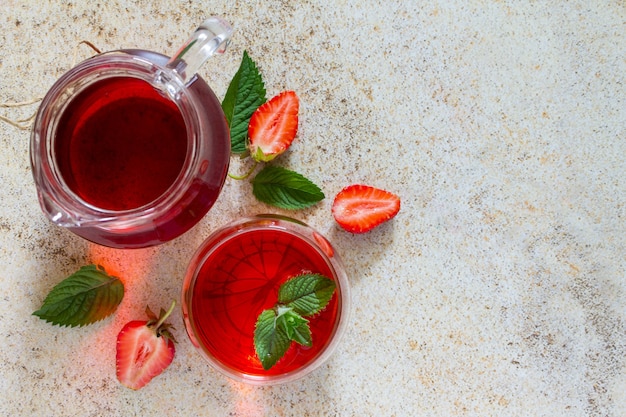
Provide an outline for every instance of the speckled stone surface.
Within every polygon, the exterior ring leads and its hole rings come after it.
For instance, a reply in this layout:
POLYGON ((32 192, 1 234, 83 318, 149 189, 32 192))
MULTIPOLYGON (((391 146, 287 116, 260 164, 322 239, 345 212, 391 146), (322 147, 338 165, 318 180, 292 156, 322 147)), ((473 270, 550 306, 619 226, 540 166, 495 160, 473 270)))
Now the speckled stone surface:
MULTIPOLYGON (((325 1, 203 2, 150 1, 52 2, 3 0, 0 6, 0 102, 17 102, 41 96, 72 63, 91 54, 79 41, 88 39, 103 50, 136 47, 172 54, 206 16, 217 14, 234 23, 236 33, 228 53, 206 64, 201 72, 221 99, 245 49, 261 66, 269 96, 293 88, 302 99, 298 139, 280 164, 303 173, 323 188, 327 198, 315 207, 289 214, 312 225, 331 240, 344 259, 352 287, 353 310, 348 331, 331 360, 305 379, 282 386, 259 388, 233 382, 205 365, 184 334, 180 310, 173 315, 180 343, 172 367, 137 393, 120 385, 115 378, 115 337, 125 322, 141 315, 146 304, 164 306, 179 297, 184 269, 196 247, 215 228, 243 215, 277 211, 253 200, 249 183, 228 180, 216 205, 201 223, 181 238, 156 248, 132 251, 114 250, 90 244, 47 221, 40 212, 29 167, 29 133, 2 123, 0 137, 0 415, 93 416, 171 415, 183 416, 626 416, 626 59, 626 6, 623 1, 516 2, 496 1, 325 1), (115 316, 88 327, 71 329, 50 326, 32 315, 54 284, 89 261, 102 263, 126 280, 127 293, 115 316), (333 196, 347 183, 368 183, 400 194, 403 208, 393 221, 365 235, 348 235, 334 224, 330 211, 333 196)), ((16 109, 0 108, 0 115, 14 119, 29 117, 37 105, 16 109)))

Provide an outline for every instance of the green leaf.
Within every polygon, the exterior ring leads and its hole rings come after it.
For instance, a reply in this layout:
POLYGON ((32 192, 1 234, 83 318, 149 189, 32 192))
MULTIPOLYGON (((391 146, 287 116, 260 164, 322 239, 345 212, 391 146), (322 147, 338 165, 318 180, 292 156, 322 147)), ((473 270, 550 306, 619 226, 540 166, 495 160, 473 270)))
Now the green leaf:
POLYGON ((303 316, 308 316, 316 314, 325 308, 334 293, 336 285, 334 281, 320 274, 302 274, 294 277, 283 283, 279 289, 278 302, 293 309, 293 311, 303 316))
POLYGON ((308 320, 304 318, 290 307, 278 306, 278 312, 276 321, 276 325, 284 328, 290 340, 295 340, 299 343, 304 344, 306 343, 301 343, 302 339, 301 340, 302 327, 308 327, 308 320))
POLYGON ((269 369, 284 355, 291 345, 291 341, 286 332, 284 326, 277 326, 277 316, 275 310, 269 309, 262 312, 259 316, 256 323, 254 335, 254 342, 257 355, 260 360, 262 365, 265 370, 269 369))
POLYGON ((261 75, 255 63, 249 56, 245 50, 240 66, 230 83, 222 103, 222 108, 225 114, 230 130, 231 142, 231 151, 237 154, 244 153, 247 149, 247 139, 248 127, 250 119, 255 110, 266 101, 266 92, 261 75))
POLYGON ((311 330, 309 326, 309 321, 289 307, 289 313, 282 316, 279 316, 276 322, 278 326, 283 326, 287 333, 288 338, 302 345, 311 347, 313 341, 311 338, 311 330))
POLYGON ((290 337, 290 339, 302 345, 310 347, 312 346, 312 342, 311 331, 307 320, 307 322, 301 324, 297 326, 292 329, 292 334, 290 337))
POLYGON ((119 278, 108 275, 102 266, 88 265, 81 268, 55 286, 45 299, 41 308, 32 314, 46 321, 56 325, 73 327, 87 325, 103 319, 114 312, 124 296, 124 287, 119 278))
POLYGON ((279 289, 278 302, 274 309, 264 310, 257 319, 254 336, 255 349, 264 369, 268 370, 286 353, 293 341, 305 346, 312 346, 312 337, 309 322, 304 316, 314 315, 324 309, 332 297, 336 286, 334 281, 320 274, 303 274, 294 277, 283 283, 279 289))
POLYGON ((258 200, 273 206, 286 209, 299 209, 309 207, 322 200, 325 196, 318 186, 300 174, 290 170, 277 166, 267 165, 252 179, 253 193, 258 200))

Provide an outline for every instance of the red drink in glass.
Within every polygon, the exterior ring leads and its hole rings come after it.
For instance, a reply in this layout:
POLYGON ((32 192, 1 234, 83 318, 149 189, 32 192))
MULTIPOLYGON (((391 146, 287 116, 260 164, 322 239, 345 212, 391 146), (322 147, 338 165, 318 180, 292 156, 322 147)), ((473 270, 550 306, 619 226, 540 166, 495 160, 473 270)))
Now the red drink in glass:
POLYGON ((328 357, 346 323, 348 296, 347 281, 339 260, 328 242, 320 235, 304 225, 285 218, 261 217, 253 219, 246 219, 215 233, 205 241, 191 262, 183 288, 183 308, 187 329, 192 341, 217 369, 236 379, 255 384, 283 382, 300 377, 314 369, 328 357), (323 311, 310 319, 312 346, 308 347, 293 343, 285 355, 270 370, 264 370, 256 354, 253 339, 256 320, 261 312, 276 305, 280 285, 288 279, 304 273, 318 273, 335 280, 337 288, 330 302, 323 311))

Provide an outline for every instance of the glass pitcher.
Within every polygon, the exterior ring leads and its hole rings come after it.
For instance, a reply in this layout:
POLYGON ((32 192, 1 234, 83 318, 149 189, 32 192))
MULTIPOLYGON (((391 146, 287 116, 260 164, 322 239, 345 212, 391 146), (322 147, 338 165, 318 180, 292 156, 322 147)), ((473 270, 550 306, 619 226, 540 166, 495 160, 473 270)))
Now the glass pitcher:
POLYGON ((213 17, 205 21, 171 59, 159 53, 135 49, 112 51, 89 58, 67 72, 54 84, 42 101, 35 120, 31 136, 31 165, 40 204, 45 215, 53 222, 92 242, 115 248, 136 248, 156 245, 178 237, 197 223, 214 204, 222 188, 228 171, 230 152, 229 130, 219 101, 208 85, 196 72, 209 56, 224 52, 232 35, 232 27, 221 19, 213 17))

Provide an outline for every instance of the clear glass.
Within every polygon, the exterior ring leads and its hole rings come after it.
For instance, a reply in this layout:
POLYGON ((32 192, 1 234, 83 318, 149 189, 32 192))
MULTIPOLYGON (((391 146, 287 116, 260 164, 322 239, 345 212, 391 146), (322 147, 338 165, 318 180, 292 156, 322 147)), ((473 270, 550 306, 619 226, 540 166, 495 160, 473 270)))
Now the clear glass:
POLYGON ((200 353, 215 369, 235 380, 254 385, 270 385, 288 382, 304 377, 324 363, 332 354, 346 329, 350 307, 349 283, 339 256, 329 241, 306 224, 290 218, 274 215, 261 215, 238 220, 212 233, 197 250, 188 267, 183 285, 182 296, 183 317, 189 338, 200 353), (279 285, 292 276, 303 272, 322 273, 336 282, 336 291, 328 306, 321 313, 309 319, 313 340, 311 348, 302 347, 294 342, 283 358, 267 371, 263 369, 254 351, 253 335, 256 319, 263 310, 275 306, 279 285))
MULTIPOLYGON (((203 79, 191 72, 179 75, 175 68, 186 68, 185 58, 192 62, 194 72, 211 54, 223 52, 233 31, 225 22, 214 18, 208 21, 216 32, 220 26, 222 31, 210 38, 202 27, 186 43, 186 54, 179 53, 172 59, 164 55, 144 50, 123 50, 104 53, 84 61, 63 75, 52 87, 44 98, 37 114, 31 136, 31 165, 41 207, 45 215, 55 224, 67 228, 76 234, 96 243, 117 248, 136 248, 156 245, 170 240, 187 231, 205 215, 217 199, 227 175, 230 153, 230 140, 228 127, 218 99, 203 79), (141 204, 121 209, 100 205, 84 197, 85 193, 78 189, 75 170, 62 168, 64 153, 70 153, 73 139, 66 141, 59 132, 68 118, 72 118, 78 103, 87 102, 84 108, 93 113, 117 105, 116 95, 130 94, 128 88, 115 87, 117 82, 124 83, 130 80, 139 80, 152 88, 152 95, 163 102, 168 101, 183 122, 180 164, 159 194, 141 204), (206 45, 197 51, 201 56, 191 55, 189 45, 206 45), (68 142, 67 151, 59 144, 68 142), (97 91, 93 97, 86 97, 93 91, 97 91), (198 40, 198 33, 203 33, 202 39, 198 40)), ((162 152, 167 157, 169 150, 159 142, 160 138, 157 134, 150 146, 163 146, 162 152)), ((84 190, 92 194, 108 192, 104 189, 92 190, 87 184, 84 190)), ((103 154, 85 154, 82 158, 108 158, 103 154)), ((160 117, 156 109, 152 121, 145 115, 148 125, 160 117)), ((88 123, 80 121, 75 130, 67 130, 75 132, 88 123)), ((104 169, 102 175, 114 174, 104 169)), ((109 141, 108 136, 98 141, 109 141)), ((130 96, 123 100, 138 99, 130 96)))

